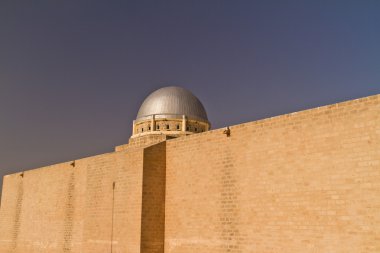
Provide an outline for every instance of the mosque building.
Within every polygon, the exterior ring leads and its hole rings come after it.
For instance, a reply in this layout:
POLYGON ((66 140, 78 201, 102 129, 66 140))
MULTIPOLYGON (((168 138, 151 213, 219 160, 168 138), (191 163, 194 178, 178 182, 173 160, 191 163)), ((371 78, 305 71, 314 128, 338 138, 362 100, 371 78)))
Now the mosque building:
POLYGON ((195 133, 199 133, 207 131, 210 129, 210 124, 204 107, 197 97, 193 95, 190 91, 180 87, 165 87, 155 91, 145 99, 138 112, 136 120, 133 121, 133 129, 130 141, 132 143, 137 141, 141 141, 141 137, 146 137, 153 139, 163 135, 167 138, 172 138, 189 135, 195 133))
POLYGON ((337 253, 380 253, 380 94, 298 112, 213 130, 204 107, 197 97, 184 88, 171 86, 159 89, 150 94, 142 104, 132 125, 132 133, 129 143, 115 147, 116 151, 4 176, 0 212, 0 253, 249 253, 254 252, 277 253, 337 253))

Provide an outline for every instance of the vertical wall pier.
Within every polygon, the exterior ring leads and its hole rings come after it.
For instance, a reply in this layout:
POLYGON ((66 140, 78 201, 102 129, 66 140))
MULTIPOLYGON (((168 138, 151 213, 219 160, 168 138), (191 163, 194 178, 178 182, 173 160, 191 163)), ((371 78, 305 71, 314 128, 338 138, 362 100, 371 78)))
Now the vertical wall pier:
MULTIPOLYGON (((74 223, 73 218, 74 220, 74 208, 75 186, 75 176, 74 171, 71 171, 70 174, 69 179, 67 183, 67 191, 65 209, 64 224, 64 228, 63 236, 64 234, 63 243, 63 252, 66 253, 72 252, 73 229, 74 223)), ((72 164, 70 165, 74 167, 72 164)))
POLYGON ((238 198, 239 194, 238 190, 236 173, 233 162, 234 160, 233 156, 229 147, 227 147, 221 160, 221 173, 219 181, 221 190, 220 192, 219 205, 219 237, 222 242, 225 242, 221 246, 221 252, 230 252, 241 253, 241 236, 239 228, 239 215, 238 198))
POLYGON ((144 149, 143 172, 142 210, 141 219, 141 253, 164 253, 165 216, 165 198, 166 176, 166 142, 163 142, 144 149))
POLYGON ((24 187, 23 183, 24 177, 24 173, 20 173, 20 177, 18 180, 17 193, 16 197, 15 216, 13 222, 13 226, 11 239, 12 241, 10 249, 10 253, 14 252, 16 250, 17 246, 19 233, 20 231, 21 221, 22 207, 23 203, 24 187))
POLYGON ((116 182, 113 182, 112 188, 113 186, 112 193, 112 210, 111 227, 111 242, 110 240, 111 247, 111 251, 109 252, 113 253, 113 241, 114 225, 114 210, 115 196, 115 192, 116 182))

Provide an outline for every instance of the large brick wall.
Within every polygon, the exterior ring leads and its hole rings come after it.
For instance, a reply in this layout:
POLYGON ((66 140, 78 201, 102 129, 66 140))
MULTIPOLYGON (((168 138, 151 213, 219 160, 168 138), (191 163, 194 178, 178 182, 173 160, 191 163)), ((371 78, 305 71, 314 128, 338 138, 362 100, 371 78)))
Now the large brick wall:
POLYGON ((163 137, 142 139, 117 147, 115 152, 82 159, 6 176, 4 180, 0 217, 0 253, 7 253, 191 253, 251 252, 280 253, 329 253, 380 252, 380 95, 369 97, 230 127, 229 138, 221 129, 171 140, 163 137))
POLYGON ((54 252, 68 252, 81 250, 82 237, 83 203, 84 182, 85 178, 83 170, 75 170, 69 163, 65 163, 37 170, 33 170, 10 175, 4 178, 3 198, 0 214, 0 252, 5 253, 12 252, 19 253, 39 252, 43 253, 54 252))
POLYGON ((335 253, 380 252, 380 95, 369 97, 239 125, 231 127, 231 134, 228 138, 221 129, 167 141, 165 253, 257 252, 306 253, 310 252, 335 253))
POLYGON ((143 178, 143 149, 135 149, 121 152, 117 152, 96 156, 75 161, 75 167, 69 162, 27 172, 10 175, 4 178, 3 197, 0 215, 0 253, 54 253, 81 252, 85 253, 124 252, 140 252, 141 240, 142 182, 143 178))
POLYGON ((90 158, 90 162, 86 166, 87 173, 86 194, 86 201, 84 210, 83 249, 83 253, 128 252, 140 252, 140 247, 142 192, 143 162, 143 149, 136 149, 136 150, 125 152, 117 152, 90 158))

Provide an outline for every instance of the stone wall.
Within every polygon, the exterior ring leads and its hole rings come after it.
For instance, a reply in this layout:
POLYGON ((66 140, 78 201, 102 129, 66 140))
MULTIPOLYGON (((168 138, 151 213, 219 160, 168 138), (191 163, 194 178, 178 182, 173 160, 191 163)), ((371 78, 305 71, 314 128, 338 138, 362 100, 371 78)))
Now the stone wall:
POLYGON ((86 171, 73 168, 69 162, 40 169, 9 175, 4 177, 3 199, 0 214, 0 252, 8 253, 19 253, 39 252, 43 253, 58 252, 79 252, 82 247, 82 241, 83 217, 84 203, 83 198, 85 190, 85 175, 86 171))
POLYGON ((143 171, 143 149, 137 149, 124 152, 117 152, 90 158, 92 160, 87 165, 86 202, 84 212, 83 247, 82 252, 87 253, 122 252, 140 252, 141 238, 142 187, 143 171))
POLYGON ((96 156, 75 161, 56 165, 7 176, 4 179, 3 199, 0 214, 0 253, 57 253, 78 252, 88 253, 121 252, 140 252, 141 240, 142 187, 143 175, 143 149, 137 149, 126 152, 117 152, 96 156))
POLYGON ((135 140, 129 145, 118 146, 115 152, 9 175, 4 178, 3 194, 0 212, 0 253, 123 253, 190 253, 199 252, 215 253, 230 252, 333 253, 380 252, 380 95, 369 97, 248 123, 231 127, 229 137, 220 129, 170 140, 165 137, 155 137, 135 140))
POLYGON ((165 253, 215 252, 279 252, 283 253, 332 252, 341 253, 380 252, 380 95, 369 97, 239 125, 231 127, 230 137, 223 133, 223 128, 208 132, 167 141, 165 253))

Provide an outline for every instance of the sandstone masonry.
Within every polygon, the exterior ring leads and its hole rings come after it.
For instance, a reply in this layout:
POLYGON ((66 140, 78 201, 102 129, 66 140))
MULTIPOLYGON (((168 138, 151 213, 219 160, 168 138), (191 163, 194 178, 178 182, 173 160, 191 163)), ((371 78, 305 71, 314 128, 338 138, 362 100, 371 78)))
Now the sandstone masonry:
POLYGON ((113 152, 5 176, 0 214, 0 253, 7 253, 190 253, 255 252, 278 253, 355 253, 359 252, 374 253, 380 252, 380 94, 354 100, 238 125, 230 127, 229 137, 221 129, 170 139, 165 136, 147 136, 116 148, 113 152))

